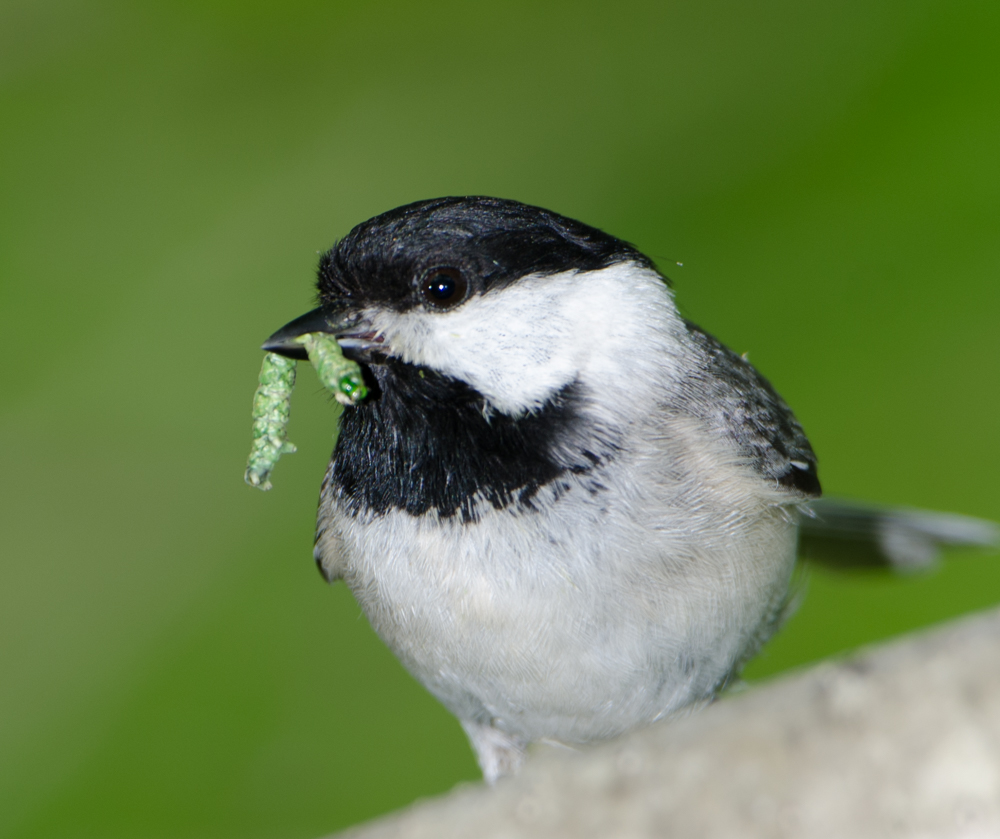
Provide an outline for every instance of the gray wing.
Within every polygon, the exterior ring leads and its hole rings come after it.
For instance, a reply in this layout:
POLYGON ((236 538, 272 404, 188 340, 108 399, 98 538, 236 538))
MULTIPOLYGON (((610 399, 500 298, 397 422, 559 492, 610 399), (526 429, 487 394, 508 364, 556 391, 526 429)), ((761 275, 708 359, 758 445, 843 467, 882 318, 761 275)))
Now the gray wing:
POLYGON ((800 522, 800 556, 836 567, 889 567, 902 571, 923 569, 933 564, 943 546, 964 547, 997 547, 1000 543, 1000 526, 992 522, 956 514, 901 508, 883 507, 840 499, 814 499, 807 506, 800 522))
POLYGON ((735 441, 744 456, 766 477, 802 496, 817 497, 821 494, 816 457, 804 431, 791 410, 770 384, 750 363, 694 324, 686 321, 689 336, 702 359, 702 367, 688 377, 686 399, 693 410, 735 441))
POLYGON ((888 567, 898 570, 915 570, 932 565, 943 547, 997 547, 1000 543, 1000 526, 992 522, 955 514, 879 506, 839 499, 820 499, 820 486, 816 469, 816 458, 802 428, 789 407, 766 380, 748 362, 695 325, 687 322, 688 333, 703 359, 702 369, 691 378, 686 401, 714 426, 731 436, 760 472, 780 484, 812 498, 804 505, 800 523, 800 556, 836 567, 888 567))

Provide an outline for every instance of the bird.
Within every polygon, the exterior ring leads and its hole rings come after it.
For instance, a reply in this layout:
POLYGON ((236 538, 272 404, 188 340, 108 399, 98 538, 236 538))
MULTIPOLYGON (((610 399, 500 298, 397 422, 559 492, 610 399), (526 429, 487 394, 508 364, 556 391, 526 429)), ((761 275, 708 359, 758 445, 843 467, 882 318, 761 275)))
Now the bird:
POLYGON ((996 544, 997 526, 979 519, 822 499, 815 452, 792 410, 749 361, 679 314, 671 284, 648 256, 614 235, 539 207, 486 196, 455 196, 410 203, 359 224, 319 259, 317 308, 274 332, 262 349, 295 358, 306 357, 298 336, 319 331, 334 335, 345 356, 360 364, 371 395, 345 409, 320 494, 314 557, 326 580, 345 581, 377 634, 405 666, 461 723, 488 783, 519 770, 532 743, 587 744, 704 706, 730 684, 788 614, 793 569, 802 554, 913 568, 932 562, 940 544, 996 544))

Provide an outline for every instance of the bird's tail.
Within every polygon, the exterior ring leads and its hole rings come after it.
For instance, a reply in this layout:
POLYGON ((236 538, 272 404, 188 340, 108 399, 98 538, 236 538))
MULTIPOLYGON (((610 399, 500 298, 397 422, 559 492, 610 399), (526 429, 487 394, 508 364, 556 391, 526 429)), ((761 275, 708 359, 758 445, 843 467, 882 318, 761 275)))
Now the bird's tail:
POLYGON ((993 522, 961 515, 904 508, 883 507, 833 498, 821 498, 807 503, 800 524, 800 555, 804 558, 839 567, 882 566, 901 571, 913 571, 926 568, 934 563, 943 547, 997 547, 1000 543, 1000 526, 993 522))

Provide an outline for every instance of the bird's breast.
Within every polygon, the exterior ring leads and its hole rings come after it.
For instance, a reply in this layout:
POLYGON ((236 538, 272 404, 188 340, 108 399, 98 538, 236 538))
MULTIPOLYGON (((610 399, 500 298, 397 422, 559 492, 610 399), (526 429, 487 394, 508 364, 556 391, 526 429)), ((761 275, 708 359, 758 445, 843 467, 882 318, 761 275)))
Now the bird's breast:
POLYGON ((323 503, 327 526, 336 531, 344 576, 374 628, 410 671, 462 719, 489 720, 530 739, 549 737, 575 742, 613 735, 709 695, 727 675, 783 596, 794 555, 794 525, 782 511, 761 509, 753 522, 745 522, 750 538, 734 538, 732 511, 717 511, 728 523, 723 527, 707 513, 661 507, 652 515, 633 486, 630 494, 615 485, 622 475, 603 474, 606 493, 595 493, 574 476, 560 492, 544 487, 530 509, 490 507, 473 521, 429 511, 417 516, 400 509, 360 516, 332 497, 323 503))

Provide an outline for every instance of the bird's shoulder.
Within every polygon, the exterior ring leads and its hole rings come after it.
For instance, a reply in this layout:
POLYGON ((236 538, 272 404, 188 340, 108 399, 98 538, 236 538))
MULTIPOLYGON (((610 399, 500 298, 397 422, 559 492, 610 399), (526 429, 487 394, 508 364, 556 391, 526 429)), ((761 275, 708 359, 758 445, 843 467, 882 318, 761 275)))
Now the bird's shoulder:
POLYGON ((804 496, 816 497, 821 494, 816 457, 803 428, 790 408, 767 380, 748 361, 698 326, 685 320, 686 331, 698 360, 682 384, 682 398, 689 409, 708 422, 713 431, 726 436, 736 444, 740 453, 757 471, 783 488, 804 496))

